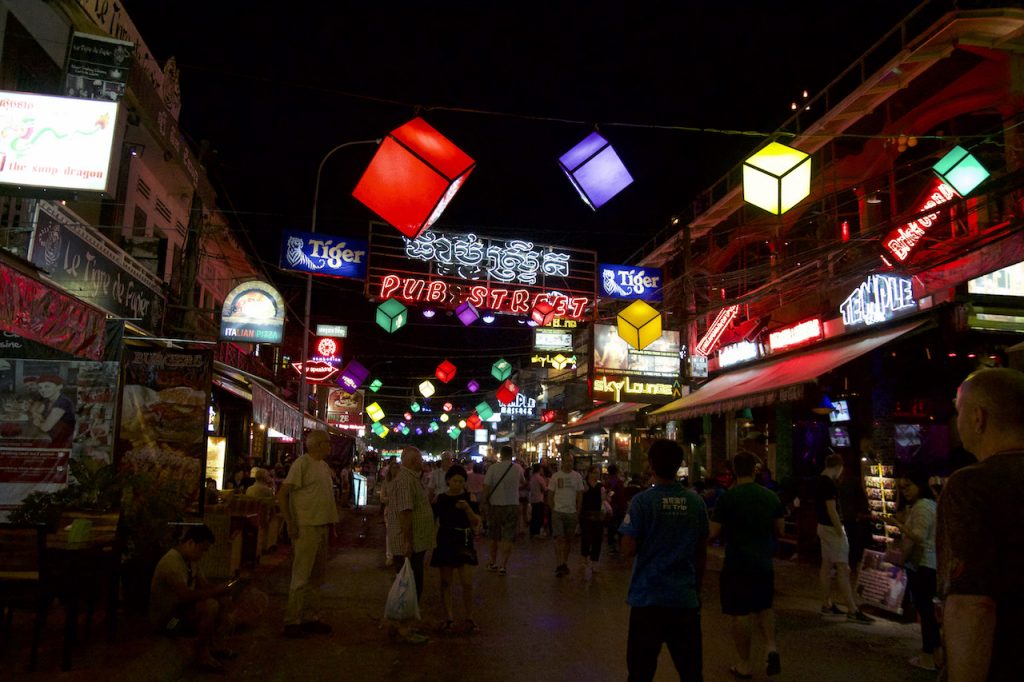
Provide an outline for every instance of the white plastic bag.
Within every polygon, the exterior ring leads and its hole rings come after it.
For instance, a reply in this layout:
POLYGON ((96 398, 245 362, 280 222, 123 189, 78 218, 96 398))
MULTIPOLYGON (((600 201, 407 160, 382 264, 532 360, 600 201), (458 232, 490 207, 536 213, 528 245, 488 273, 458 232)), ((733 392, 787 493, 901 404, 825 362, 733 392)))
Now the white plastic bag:
POLYGON ((406 558, 402 567, 396 576, 388 594, 385 610, 385 618, 393 621, 420 620, 420 614, 417 597, 415 581, 410 559, 406 558))

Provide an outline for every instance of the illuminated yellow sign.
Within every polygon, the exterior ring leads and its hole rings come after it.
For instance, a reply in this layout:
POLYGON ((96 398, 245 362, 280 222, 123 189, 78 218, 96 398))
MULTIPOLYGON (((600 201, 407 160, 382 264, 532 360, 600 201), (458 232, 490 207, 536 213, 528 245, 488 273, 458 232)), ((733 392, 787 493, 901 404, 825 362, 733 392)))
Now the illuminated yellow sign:
POLYGON ((628 401, 643 402, 665 402, 664 399, 655 401, 649 399, 645 400, 645 396, 659 396, 672 398, 678 390, 673 383, 632 381, 627 375, 620 378, 601 376, 595 378, 593 386, 595 398, 602 397, 598 394, 610 394, 613 402, 622 402, 624 396, 628 401))
POLYGON ((531 363, 540 365, 543 367, 549 367, 555 370, 560 370, 568 368, 575 369, 577 366, 577 357, 574 355, 567 357, 560 353, 553 355, 549 354, 539 355, 534 355, 531 359, 531 363))

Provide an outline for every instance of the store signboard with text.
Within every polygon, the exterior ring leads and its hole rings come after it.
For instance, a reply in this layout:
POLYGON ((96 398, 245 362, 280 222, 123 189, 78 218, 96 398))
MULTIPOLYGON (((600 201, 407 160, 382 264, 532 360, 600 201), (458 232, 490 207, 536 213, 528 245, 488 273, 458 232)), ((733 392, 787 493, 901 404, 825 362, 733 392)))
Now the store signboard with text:
POLYGON ((769 333, 769 348, 774 352, 814 342, 824 338, 823 326, 820 318, 812 318, 802 322, 778 329, 769 333))
POLYGON ((238 284, 225 298, 222 313, 220 332, 220 340, 253 343, 280 344, 283 338, 285 311, 284 301, 276 289, 265 282, 256 280, 238 284))
POLYGON ((454 308, 467 301, 480 311, 525 316, 540 302, 551 304, 558 319, 582 320, 593 305, 595 294, 596 254, 592 251, 542 245, 519 239, 503 239, 431 230, 412 240, 378 224, 371 224, 369 265, 367 275, 367 296, 376 300, 395 298, 407 304, 454 308))
POLYGON ((885 322, 917 309, 917 303, 913 295, 911 278, 885 274, 875 274, 870 276, 848 296, 840 306, 840 312, 846 328, 872 325, 885 322))
POLYGON ((358 429, 363 428, 364 390, 359 390, 351 394, 341 389, 331 389, 328 394, 327 407, 327 423, 332 426, 348 429, 358 429))
POLYGON ((291 270, 319 275, 357 279, 365 279, 368 243, 364 240, 325 234, 285 230, 283 234, 279 264, 282 269, 291 270))
POLYGON ((0 128, 5 132, 0 138, 0 184, 58 189, 107 192, 116 178, 115 170, 117 155, 112 153, 117 132, 118 104, 114 102, 50 96, 0 90, 0 128))
POLYGON ((653 404, 665 404, 681 396, 679 377, 680 373, 680 336, 678 331, 664 331, 661 337, 643 350, 632 348, 619 336, 616 326, 597 324, 594 331, 595 341, 593 399, 617 402, 637 402, 653 404))
POLYGON ((633 266, 605 264, 601 263, 600 268, 599 294, 604 297, 631 300, 662 301, 663 276, 660 268, 645 268, 633 266))

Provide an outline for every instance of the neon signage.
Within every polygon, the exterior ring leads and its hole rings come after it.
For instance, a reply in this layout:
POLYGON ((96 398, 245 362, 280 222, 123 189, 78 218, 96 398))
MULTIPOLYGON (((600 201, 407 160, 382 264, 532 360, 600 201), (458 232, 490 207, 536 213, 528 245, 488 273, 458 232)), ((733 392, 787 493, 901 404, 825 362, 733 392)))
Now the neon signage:
POLYGON ((887 274, 877 274, 868 277, 839 307, 846 327, 877 324, 891 319, 901 312, 918 308, 913 296, 911 279, 887 274))
POLYGON ((555 292, 536 292, 523 288, 513 289, 483 285, 463 285, 442 280, 431 280, 419 278, 403 277, 396 274, 387 274, 381 278, 379 288, 374 294, 382 299, 397 298, 405 302, 418 302, 452 306, 468 302, 478 309, 484 309, 525 316, 539 302, 546 302, 553 306, 558 317, 581 319, 592 299, 585 297, 571 297, 555 292))
POLYGON ((797 324, 774 331, 769 336, 769 346, 774 351, 803 344, 823 338, 823 328, 820 318, 813 318, 797 324))
POLYGON ((532 242, 520 240, 510 240, 503 242, 495 240, 482 240, 474 234, 455 234, 428 232, 414 239, 403 237, 406 257, 435 264, 439 274, 474 280, 487 279, 507 283, 537 284, 538 274, 564 278, 569 276, 570 254, 553 250, 549 247, 536 249, 532 242))
POLYGON ((300 362, 293 362, 292 365, 296 372, 302 374, 304 366, 307 382, 318 383, 325 381, 333 376, 339 369, 335 366, 322 360, 311 360, 304 364, 300 362))
POLYGON ((662 299, 662 274, 660 268, 640 268, 620 265, 600 264, 601 284, 601 295, 608 297, 620 299, 637 299, 655 301, 662 299))
POLYGON ((535 416, 536 400, 533 398, 529 398, 520 392, 513 401, 509 403, 502 403, 500 406, 500 414, 519 416, 535 416))
POLYGON ((747 341, 743 341, 722 347, 719 351, 718 359, 718 363, 719 368, 724 368, 759 358, 761 355, 761 347, 758 343, 747 341))
POLYGON ((670 402, 673 397, 678 395, 678 382, 673 383, 630 380, 629 376, 618 377, 608 376, 599 376, 594 379, 593 390, 595 399, 608 399, 618 403, 624 400, 651 403, 661 403, 670 402))
POLYGON ((714 349, 724 332, 735 319, 739 312, 739 305, 733 305, 725 308, 720 311, 704 335, 694 348, 695 354, 703 356, 708 356, 714 349))
POLYGON ((566 356, 560 353, 554 355, 548 354, 531 356, 531 364, 538 364, 542 367, 549 367, 555 370, 562 370, 567 368, 576 369, 578 361, 576 355, 566 356))
MULTIPOLYGON (((890 232, 883 240, 883 247, 900 262, 905 261, 931 228, 937 222, 940 211, 935 211, 908 223, 890 232)), ((937 181, 936 185, 919 208, 918 213, 934 207, 938 207, 948 202, 957 195, 950 185, 944 182, 937 181)))
POLYGON ((534 330, 534 342, 533 346, 534 350, 543 351, 572 351, 572 333, 551 329, 545 329, 539 328, 534 330))

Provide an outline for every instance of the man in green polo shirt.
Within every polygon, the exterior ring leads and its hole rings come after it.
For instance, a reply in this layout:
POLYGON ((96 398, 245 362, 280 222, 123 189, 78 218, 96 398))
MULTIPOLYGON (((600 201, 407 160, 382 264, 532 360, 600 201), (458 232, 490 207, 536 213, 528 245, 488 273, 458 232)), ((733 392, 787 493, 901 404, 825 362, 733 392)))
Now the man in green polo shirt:
POLYGON ((710 538, 723 537, 725 541, 725 559, 720 581, 720 596, 723 613, 732 617, 733 637, 740 661, 730 669, 738 679, 752 679, 752 668, 750 659, 753 619, 764 641, 767 654, 766 673, 774 676, 782 671, 776 644, 773 605, 774 584, 773 561, 776 537, 782 534, 784 523, 784 507, 775 493, 754 482, 759 461, 754 454, 742 450, 733 458, 733 466, 737 479, 736 484, 724 493, 715 506, 710 529, 710 538))

